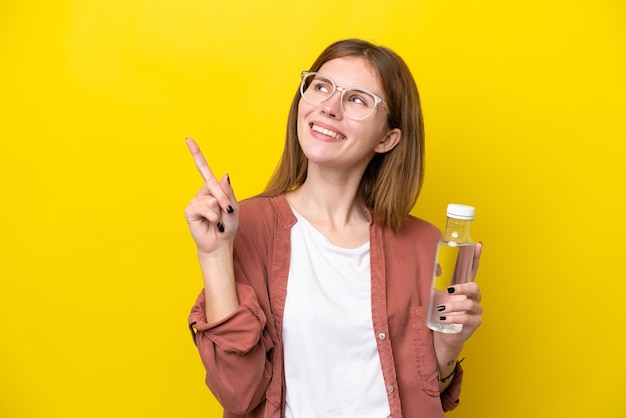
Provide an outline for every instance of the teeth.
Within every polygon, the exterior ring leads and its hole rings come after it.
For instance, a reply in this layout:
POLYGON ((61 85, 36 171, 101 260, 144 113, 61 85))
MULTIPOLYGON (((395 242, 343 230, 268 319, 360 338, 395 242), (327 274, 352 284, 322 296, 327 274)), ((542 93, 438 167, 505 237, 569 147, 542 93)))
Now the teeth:
POLYGON ((320 127, 316 125, 312 125, 312 130, 318 132, 335 139, 341 139, 344 137, 343 136, 333 131, 320 127))

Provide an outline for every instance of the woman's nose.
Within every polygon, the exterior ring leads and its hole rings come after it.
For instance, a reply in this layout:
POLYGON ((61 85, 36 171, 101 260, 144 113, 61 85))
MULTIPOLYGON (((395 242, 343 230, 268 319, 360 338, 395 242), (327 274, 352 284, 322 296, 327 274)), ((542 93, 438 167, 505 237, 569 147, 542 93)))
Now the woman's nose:
POLYGON ((323 105, 322 110, 323 113, 330 117, 337 118, 342 114, 341 103, 341 92, 337 90, 323 105))

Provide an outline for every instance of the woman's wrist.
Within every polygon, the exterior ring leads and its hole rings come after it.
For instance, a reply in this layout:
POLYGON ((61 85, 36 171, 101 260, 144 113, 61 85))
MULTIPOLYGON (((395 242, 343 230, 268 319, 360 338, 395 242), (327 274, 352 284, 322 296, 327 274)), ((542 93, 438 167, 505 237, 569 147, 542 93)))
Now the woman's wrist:
POLYGON ((438 365, 440 384, 440 389, 443 390, 448 386, 455 376, 459 361, 458 360, 463 348, 463 344, 449 344, 445 342, 445 335, 439 333, 435 333, 434 338, 434 346, 438 365))
POLYGON ((453 379, 457 372, 457 371, 459 364, 466 358, 461 358, 460 360, 452 361, 448 363, 450 366, 454 366, 451 372, 444 377, 440 377, 440 382, 445 384, 447 382, 452 379, 453 379))
POLYGON ((198 258, 201 263, 207 263, 209 264, 217 262, 224 259, 232 261, 233 257, 233 246, 232 242, 228 242, 219 246, 214 250, 209 252, 205 252, 198 249, 197 254, 198 258))

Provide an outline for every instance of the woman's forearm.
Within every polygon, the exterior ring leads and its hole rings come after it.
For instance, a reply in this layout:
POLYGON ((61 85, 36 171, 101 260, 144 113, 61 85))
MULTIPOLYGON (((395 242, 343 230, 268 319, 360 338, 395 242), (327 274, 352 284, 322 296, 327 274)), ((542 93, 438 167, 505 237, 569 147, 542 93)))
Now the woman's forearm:
POLYGON ((205 301, 206 299, 205 310, 206 318, 208 323, 215 322, 229 315, 239 307, 239 301, 236 289, 234 274, 233 255, 232 245, 228 245, 212 254, 205 254, 199 253, 198 257, 204 283, 205 301))

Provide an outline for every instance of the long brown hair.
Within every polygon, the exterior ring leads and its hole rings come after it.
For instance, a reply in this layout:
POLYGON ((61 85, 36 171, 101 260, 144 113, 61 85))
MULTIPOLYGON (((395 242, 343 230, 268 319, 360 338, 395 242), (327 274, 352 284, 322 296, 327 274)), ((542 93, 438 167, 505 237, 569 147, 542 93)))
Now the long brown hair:
MULTIPOLYGON (((310 71, 317 71, 328 61, 343 57, 360 57, 368 61, 379 77, 389 110, 387 122, 389 129, 400 128, 402 135, 399 144, 389 152, 375 155, 365 170, 358 191, 358 195, 370 211, 375 221, 395 232, 400 229, 402 222, 416 202, 423 182, 424 150, 424 134, 423 119, 418 91, 410 70, 402 58, 388 48, 357 39, 348 39, 333 43, 324 50, 311 66, 310 71)), ((285 147, 280 161, 263 194, 267 196, 277 195, 296 188, 306 180, 307 168, 307 159, 300 146, 297 135, 297 117, 300 94, 298 89, 292 102, 288 119, 285 147)))

